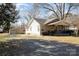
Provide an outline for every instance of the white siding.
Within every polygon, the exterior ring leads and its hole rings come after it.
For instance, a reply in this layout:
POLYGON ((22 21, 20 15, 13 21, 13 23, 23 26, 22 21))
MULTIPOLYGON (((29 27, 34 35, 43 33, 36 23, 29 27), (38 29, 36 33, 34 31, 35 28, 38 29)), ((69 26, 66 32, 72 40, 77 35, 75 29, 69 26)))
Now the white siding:
POLYGON ((26 31, 26 34, 35 35, 40 35, 40 24, 35 20, 33 20, 29 27, 26 31))

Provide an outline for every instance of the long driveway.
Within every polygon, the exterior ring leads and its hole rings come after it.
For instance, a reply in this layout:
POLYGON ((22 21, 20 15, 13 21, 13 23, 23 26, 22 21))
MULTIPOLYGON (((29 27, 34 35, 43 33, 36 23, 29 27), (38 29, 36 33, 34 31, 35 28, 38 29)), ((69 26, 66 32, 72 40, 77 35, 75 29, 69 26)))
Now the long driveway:
MULTIPOLYGON (((58 41, 58 37, 54 36, 55 37, 49 36, 51 37, 47 36, 28 36, 22 35, 24 36, 19 36, 16 38, 17 37, 9 38, 11 39, 6 42, 0 42, 0 55, 7 56, 15 56, 13 55, 18 56, 73 56, 78 55, 79 57, 79 44, 74 44, 77 42, 74 42, 76 40, 79 40, 75 38, 77 37, 72 37, 76 39, 70 39, 68 42, 68 39, 66 39, 66 40, 62 37, 59 37, 59 40, 58 41), (70 41, 71 40, 73 40, 75 40, 73 41, 71 41, 71 44, 70 41), (62 38, 61 40, 60 38, 61 38, 62 38)), ((66 38, 68 38, 69 37, 64 37, 66 38)))

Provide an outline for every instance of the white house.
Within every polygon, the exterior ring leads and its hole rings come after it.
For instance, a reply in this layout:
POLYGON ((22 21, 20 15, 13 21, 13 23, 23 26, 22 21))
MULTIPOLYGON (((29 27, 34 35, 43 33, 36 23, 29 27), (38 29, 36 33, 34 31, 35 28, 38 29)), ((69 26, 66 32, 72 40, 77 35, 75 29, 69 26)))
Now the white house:
POLYGON ((25 33, 29 35, 41 35, 42 27, 45 21, 45 19, 32 18, 28 23, 26 29, 25 28, 25 33))

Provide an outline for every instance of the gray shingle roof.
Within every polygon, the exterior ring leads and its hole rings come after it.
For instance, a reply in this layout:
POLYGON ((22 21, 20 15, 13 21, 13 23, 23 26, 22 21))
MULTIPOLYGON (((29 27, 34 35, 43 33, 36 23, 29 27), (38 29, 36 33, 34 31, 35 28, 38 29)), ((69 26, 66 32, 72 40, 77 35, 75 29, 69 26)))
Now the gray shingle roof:
POLYGON ((36 21, 40 23, 40 25, 43 25, 45 23, 46 19, 38 18, 34 18, 36 21))
POLYGON ((71 24, 71 23, 75 24, 79 23, 79 16, 72 16, 70 17, 65 18, 67 19, 60 20, 55 18, 52 19, 48 19, 45 23, 45 24, 52 25, 58 24, 62 25, 71 24))

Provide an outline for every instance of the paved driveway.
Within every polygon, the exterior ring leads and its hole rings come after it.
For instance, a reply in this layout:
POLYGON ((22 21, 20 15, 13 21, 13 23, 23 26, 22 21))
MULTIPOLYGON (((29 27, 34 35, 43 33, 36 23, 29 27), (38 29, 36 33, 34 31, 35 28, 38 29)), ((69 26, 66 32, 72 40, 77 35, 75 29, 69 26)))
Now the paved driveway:
POLYGON ((0 42, 0 55, 7 56, 73 56, 78 55, 79 57, 79 45, 64 43, 55 41, 51 41, 36 39, 19 39, 21 40, 16 39, 18 40, 14 39, 12 40, 7 41, 9 42, 0 42))

